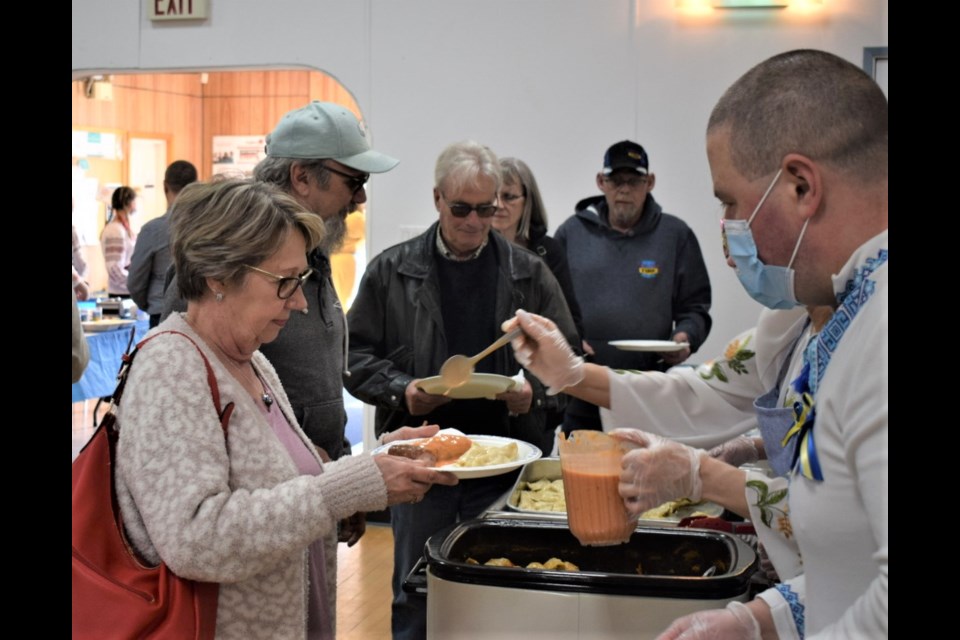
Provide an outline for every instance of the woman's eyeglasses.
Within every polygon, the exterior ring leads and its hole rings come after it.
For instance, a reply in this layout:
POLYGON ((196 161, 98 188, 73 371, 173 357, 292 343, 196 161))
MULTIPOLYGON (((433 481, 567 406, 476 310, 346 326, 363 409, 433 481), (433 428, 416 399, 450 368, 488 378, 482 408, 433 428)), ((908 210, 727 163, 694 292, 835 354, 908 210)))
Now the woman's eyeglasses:
POLYGON ((294 277, 278 275, 256 267, 244 264, 244 267, 270 277, 277 279, 278 283, 277 295, 281 299, 288 299, 300 288, 313 272, 313 269, 309 267, 299 275, 294 277))
POLYGON ((353 175, 339 170, 324 164, 323 168, 344 178, 347 187, 348 187, 354 195, 361 189, 362 189, 370 177, 370 174, 353 175))
POLYGON ((455 217, 462 218, 469 216, 472 211, 476 211, 478 216, 482 218, 492 217, 496 212, 499 207, 495 204, 485 204, 473 205, 459 202, 455 203, 451 203, 447 200, 445 195, 441 191, 441 196, 446 203, 451 212, 455 217))
POLYGON ((512 203, 525 197, 525 194, 517 194, 505 192, 501 192, 500 197, 501 203, 505 205, 512 203))

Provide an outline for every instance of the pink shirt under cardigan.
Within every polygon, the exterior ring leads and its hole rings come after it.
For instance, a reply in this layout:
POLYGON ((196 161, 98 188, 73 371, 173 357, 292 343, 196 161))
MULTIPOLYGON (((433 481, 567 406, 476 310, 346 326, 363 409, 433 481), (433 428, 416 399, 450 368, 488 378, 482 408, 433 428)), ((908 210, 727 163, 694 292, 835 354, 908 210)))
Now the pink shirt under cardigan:
MULTIPOLYGON (((312 640, 333 640, 333 625, 327 614, 327 599, 325 573, 325 555, 323 538, 311 542, 309 549, 309 565, 308 622, 307 637, 312 640)), ((302 475, 319 475, 324 471, 314 457, 291 427, 281 411, 272 407, 266 411, 261 405, 260 409, 277 437, 287 450, 302 475)), ((264 387, 269 394, 274 395, 264 381, 264 387)))

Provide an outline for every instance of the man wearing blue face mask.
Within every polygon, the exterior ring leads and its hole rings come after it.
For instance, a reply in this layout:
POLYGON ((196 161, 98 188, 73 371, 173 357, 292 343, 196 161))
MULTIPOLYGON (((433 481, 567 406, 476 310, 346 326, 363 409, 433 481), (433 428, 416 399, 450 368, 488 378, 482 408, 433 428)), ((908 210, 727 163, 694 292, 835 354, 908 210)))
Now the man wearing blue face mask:
POLYGON ((794 272, 792 267, 808 224, 809 219, 804 223, 789 261, 785 267, 766 265, 760 261, 757 247, 750 229, 750 225, 761 209, 767 197, 776 185, 784 170, 779 169, 748 220, 722 220, 728 259, 733 263, 740 282, 751 296, 763 305, 773 309, 788 309, 798 305, 794 289, 794 272))
MULTIPOLYGON (((776 311, 763 313, 759 327, 771 328, 771 319, 802 320, 803 312, 793 305, 826 306, 834 313, 802 351, 800 372, 786 375, 796 400, 793 420, 780 444, 791 449, 788 477, 772 479, 729 466, 691 447, 648 433, 623 428, 612 433, 635 447, 624 458, 619 490, 629 511, 636 514, 665 500, 687 496, 715 501, 753 521, 761 540, 773 557, 795 556, 793 576, 746 604, 733 602, 726 609, 703 611, 677 619, 661 639, 871 638, 888 636, 888 406, 888 302, 887 101, 881 89, 859 67, 823 51, 801 50, 784 53, 759 64, 734 83, 713 110, 707 129, 707 151, 716 195, 723 204, 730 263, 751 295, 776 311)), ((549 320, 518 312, 525 336, 515 341, 517 359, 549 386, 612 408, 614 414, 630 410, 621 389, 631 376, 617 376, 558 348, 549 320)), ((669 394, 657 393, 646 399, 673 406, 681 423, 696 414, 695 407, 678 406, 669 394)), ((733 373, 750 356, 748 345, 740 344, 723 361, 733 373)))

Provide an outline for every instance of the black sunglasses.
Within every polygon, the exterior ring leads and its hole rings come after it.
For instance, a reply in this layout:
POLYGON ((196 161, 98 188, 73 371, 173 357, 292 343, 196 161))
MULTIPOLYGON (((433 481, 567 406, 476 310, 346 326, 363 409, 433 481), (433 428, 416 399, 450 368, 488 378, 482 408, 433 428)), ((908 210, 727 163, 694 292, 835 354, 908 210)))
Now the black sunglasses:
POLYGON ((478 216, 482 218, 492 217, 496 212, 499 207, 495 204, 484 204, 474 205, 463 203, 451 203, 447 200, 445 195, 441 191, 441 196, 446 203, 451 212, 455 217, 462 218, 469 216, 472 211, 476 211, 478 216))
POLYGON ((353 175, 339 170, 324 164, 323 168, 333 173, 344 177, 346 184, 353 194, 355 194, 361 189, 362 189, 370 177, 370 174, 353 175))

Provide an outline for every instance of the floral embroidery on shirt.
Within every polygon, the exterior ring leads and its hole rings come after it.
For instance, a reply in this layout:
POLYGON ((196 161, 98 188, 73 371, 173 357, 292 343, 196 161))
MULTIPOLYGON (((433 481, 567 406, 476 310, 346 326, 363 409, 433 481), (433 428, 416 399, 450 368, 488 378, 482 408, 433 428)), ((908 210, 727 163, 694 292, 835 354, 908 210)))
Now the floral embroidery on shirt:
POLYGON ((757 492, 757 500, 754 505, 760 511, 762 524, 771 529, 777 530, 787 539, 792 538, 792 527, 789 520, 789 507, 786 501, 788 490, 784 489, 770 492, 767 484, 760 480, 748 480, 745 485, 757 492), (773 523, 776 516, 776 527, 773 523))
POLYGON ((724 371, 724 366, 738 375, 743 375, 747 373, 745 363, 755 357, 755 352, 746 348, 752 336, 749 335, 741 341, 736 339, 729 343, 725 351, 724 360, 718 361, 708 361, 699 367, 699 374, 705 381, 715 377, 722 382, 729 382, 728 374, 724 371))

